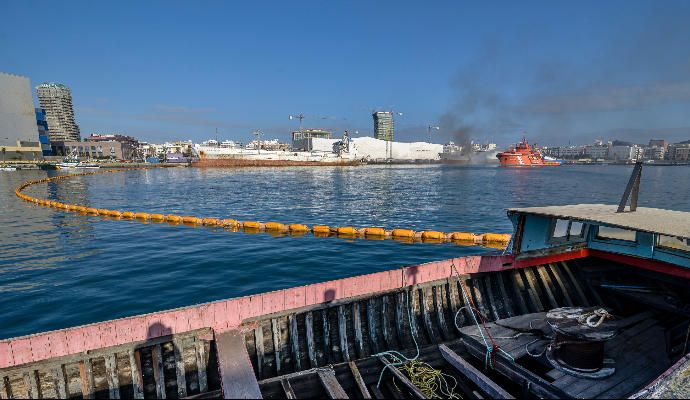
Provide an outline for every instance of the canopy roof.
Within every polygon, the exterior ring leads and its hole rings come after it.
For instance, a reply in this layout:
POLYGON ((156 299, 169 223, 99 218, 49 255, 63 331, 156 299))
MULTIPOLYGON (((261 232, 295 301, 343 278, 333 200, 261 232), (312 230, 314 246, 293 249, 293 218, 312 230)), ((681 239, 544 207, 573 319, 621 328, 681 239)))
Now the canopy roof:
POLYGON ((685 212, 651 208, 639 207, 633 212, 627 211, 620 213, 616 213, 617 205, 593 204, 519 208, 508 209, 508 214, 517 213, 523 213, 563 218, 596 223, 639 231, 643 231, 690 239, 690 212, 685 212))

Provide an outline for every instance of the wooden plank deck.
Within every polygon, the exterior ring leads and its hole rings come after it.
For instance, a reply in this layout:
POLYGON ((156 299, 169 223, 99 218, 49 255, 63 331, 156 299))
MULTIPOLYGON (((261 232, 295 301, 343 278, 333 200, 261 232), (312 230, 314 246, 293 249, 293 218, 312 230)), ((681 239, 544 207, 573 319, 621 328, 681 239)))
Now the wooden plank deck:
POLYGON ((229 331, 215 336, 216 342, 220 374, 221 372, 221 384, 224 398, 263 398, 246 348, 244 334, 238 331, 229 331))

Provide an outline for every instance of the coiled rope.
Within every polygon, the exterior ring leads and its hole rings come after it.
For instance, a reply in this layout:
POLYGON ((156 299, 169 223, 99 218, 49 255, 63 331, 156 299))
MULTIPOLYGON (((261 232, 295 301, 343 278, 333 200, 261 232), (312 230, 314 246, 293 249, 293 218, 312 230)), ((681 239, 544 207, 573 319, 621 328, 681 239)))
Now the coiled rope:
POLYGON ((336 237, 348 239, 393 240, 409 243, 419 242, 428 243, 444 243, 448 242, 466 246, 479 246, 497 249, 505 249, 512 235, 491 233, 479 234, 463 232, 416 231, 408 229, 395 229, 389 230, 379 227, 356 228, 351 226, 335 227, 324 225, 315 225, 311 227, 303 224, 285 224, 277 222, 240 221, 233 219, 204 218, 193 216, 183 216, 171 214, 153 214, 142 212, 102 209, 95 208, 83 205, 65 203, 32 197, 24 194, 23 190, 30 186, 42 183, 55 182, 76 177, 122 172, 133 170, 141 170, 147 168, 134 168, 130 169, 118 169, 56 176, 32 181, 28 181, 16 188, 15 193, 18 198, 40 206, 50 207, 65 212, 73 212, 85 215, 97 215, 103 218, 133 220, 141 222, 154 222, 174 224, 184 224, 196 226, 221 227, 234 232, 243 231, 247 233, 256 233, 263 232, 273 234, 288 234, 297 236, 306 234, 310 232, 317 237, 336 237))

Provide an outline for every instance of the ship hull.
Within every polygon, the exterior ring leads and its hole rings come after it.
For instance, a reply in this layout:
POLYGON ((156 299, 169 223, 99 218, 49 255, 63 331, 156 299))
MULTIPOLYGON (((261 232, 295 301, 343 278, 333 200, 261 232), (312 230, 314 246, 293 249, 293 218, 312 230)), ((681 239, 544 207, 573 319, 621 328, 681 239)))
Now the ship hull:
POLYGON ((198 161, 193 161, 191 166, 204 168, 208 167, 212 168, 219 167, 277 167, 300 166, 353 166, 362 164, 361 160, 316 161, 288 160, 245 159, 244 158, 226 158, 222 159, 202 159, 198 161))

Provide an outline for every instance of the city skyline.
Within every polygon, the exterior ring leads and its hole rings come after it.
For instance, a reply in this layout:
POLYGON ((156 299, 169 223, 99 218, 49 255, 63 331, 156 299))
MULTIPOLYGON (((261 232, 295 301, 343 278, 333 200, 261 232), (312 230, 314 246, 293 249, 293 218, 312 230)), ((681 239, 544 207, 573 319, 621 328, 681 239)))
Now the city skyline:
POLYGON ((396 137, 405 141, 426 140, 427 124, 440 125, 434 141, 443 142, 466 133, 475 140, 507 144, 517 141, 524 130, 532 141, 550 145, 590 142, 597 137, 644 142, 651 137, 663 137, 672 142, 690 138, 690 50, 686 44, 690 29, 683 22, 690 13, 690 6, 683 2, 626 2, 563 4, 530 3, 520 8, 506 3, 496 11, 479 5, 439 3, 432 7, 385 3, 364 7, 314 3, 276 4, 266 11, 214 2, 192 9, 182 3, 104 4, 73 3, 58 5, 47 3, 8 3, 8 23, 0 27, 0 52, 13 55, 0 60, 0 70, 28 77, 34 82, 55 81, 71 87, 77 120, 83 132, 110 131, 133 135, 145 140, 188 139, 199 141, 212 137, 217 127, 222 137, 246 141, 255 128, 286 141, 297 126, 287 115, 304 112, 304 128, 325 128, 338 133, 346 129, 373 136, 371 111, 396 109, 405 113, 396 120, 396 137), (35 7, 69 22, 52 32, 54 39, 37 53, 32 45, 42 33, 22 21, 30 17, 35 7), (146 18, 154 8, 158 17, 154 22, 146 18), (104 21, 96 15, 106 13, 111 17, 104 21), (309 24, 294 24, 301 17, 309 24), (127 17, 128 29, 119 23, 127 17), (490 17, 490 24, 476 22, 490 17), (76 35, 85 28, 90 35, 76 35))

